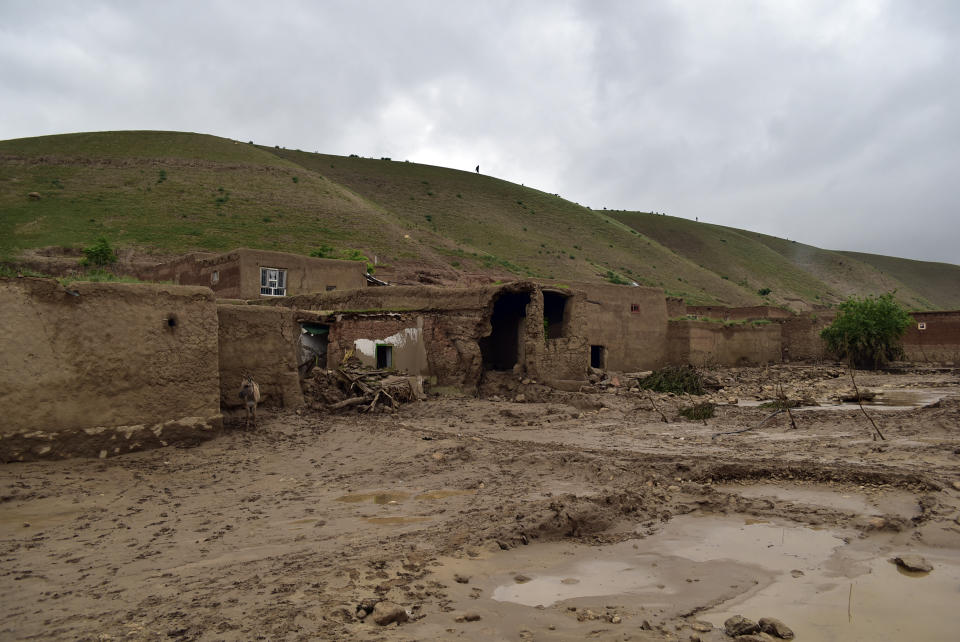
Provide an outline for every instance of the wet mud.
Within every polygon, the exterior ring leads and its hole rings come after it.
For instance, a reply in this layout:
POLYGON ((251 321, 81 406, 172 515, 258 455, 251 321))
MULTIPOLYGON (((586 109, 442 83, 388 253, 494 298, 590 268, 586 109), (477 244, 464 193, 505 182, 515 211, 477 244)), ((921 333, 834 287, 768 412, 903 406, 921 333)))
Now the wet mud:
MULTIPOLYGON (((438 397, 373 416, 264 413, 257 431, 229 430, 217 438, 188 448, 167 448, 101 460, 79 459, 0 466, 0 638, 58 640, 340 640, 489 639, 720 640, 727 616, 778 617, 804 640, 956 640, 960 545, 960 380, 953 372, 857 373, 857 385, 871 390, 937 390, 937 400, 869 411, 887 439, 876 441, 863 413, 826 407, 795 414, 796 429, 784 413, 758 428, 770 410, 740 403, 770 397, 771 373, 757 368, 714 372, 716 418, 690 422, 677 417, 686 398, 649 395, 617 387, 565 394, 529 382, 492 398, 438 397), (907 554, 920 556, 934 568, 926 573, 905 572, 889 560, 907 554), (385 627, 375 622, 392 604, 399 609, 385 627)), ((798 398, 840 398, 849 382, 829 367, 777 370, 781 388, 798 398)))

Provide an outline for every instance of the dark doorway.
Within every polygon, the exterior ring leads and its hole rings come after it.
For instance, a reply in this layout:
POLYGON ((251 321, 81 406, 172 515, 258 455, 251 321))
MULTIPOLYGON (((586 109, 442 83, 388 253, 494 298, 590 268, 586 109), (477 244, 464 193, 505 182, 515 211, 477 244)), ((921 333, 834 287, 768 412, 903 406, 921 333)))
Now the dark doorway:
POLYGON ((529 292, 519 293, 502 293, 495 302, 491 319, 491 334, 479 340, 485 370, 510 370, 517 364, 519 352, 520 330, 521 324, 526 315, 526 309, 531 300, 529 292))
POLYGON ((379 369, 388 369, 393 367, 392 358, 392 350, 393 346, 389 345, 376 345, 376 367, 379 369))
POLYGON ((329 337, 329 326, 321 324, 303 323, 299 346, 300 350, 299 365, 299 371, 301 378, 307 376, 315 367, 326 368, 329 337))
POLYGON ((561 293, 549 291, 543 291, 544 307, 544 325, 546 338, 551 339, 566 337, 566 310, 568 297, 561 293))
POLYGON ((604 369, 606 366, 606 348, 602 345, 591 345, 590 350, 591 348, 590 364, 592 368, 604 369))

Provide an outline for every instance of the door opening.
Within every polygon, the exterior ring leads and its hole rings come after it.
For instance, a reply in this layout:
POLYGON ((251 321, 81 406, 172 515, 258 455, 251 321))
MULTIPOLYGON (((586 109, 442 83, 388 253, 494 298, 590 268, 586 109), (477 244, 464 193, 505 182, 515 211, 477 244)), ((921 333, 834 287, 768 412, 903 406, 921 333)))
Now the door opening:
POLYGON ((591 367, 599 369, 606 369, 606 348, 602 345, 591 345, 590 349, 591 349, 590 363, 591 367))
POLYGON ((491 334, 479 340, 485 370, 511 370, 519 360, 521 335, 521 328, 526 316, 526 309, 532 299, 528 292, 502 293, 494 304, 491 320, 491 334))
POLYGON ((376 345, 376 367, 379 369, 389 369, 393 367, 392 352, 393 346, 384 344, 376 345))

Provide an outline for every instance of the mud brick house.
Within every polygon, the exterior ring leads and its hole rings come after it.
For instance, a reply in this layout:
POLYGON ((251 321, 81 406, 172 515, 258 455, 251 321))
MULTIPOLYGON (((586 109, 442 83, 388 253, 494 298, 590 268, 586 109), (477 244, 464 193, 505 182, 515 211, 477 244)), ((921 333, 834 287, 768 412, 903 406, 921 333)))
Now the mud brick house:
POLYGON ((932 312, 911 312, 915 322, 907 331, 903 339, 903 347, 909 360, 913 361, 946 363, 955 365, 960 362, 960 311, 936 311, 932 312))
POLYGON ((142 270, 138 274, 139 278, 152 281, 171 281, 176 284, 205 286, 211 288, 219 298, 248 300, 263 297, 278 297, 328 291, 367 287, 366 266, 362 261, 348 261, 307 257, 288 253, 240 248, 224 254, 192 253, 173 261, 142 270))

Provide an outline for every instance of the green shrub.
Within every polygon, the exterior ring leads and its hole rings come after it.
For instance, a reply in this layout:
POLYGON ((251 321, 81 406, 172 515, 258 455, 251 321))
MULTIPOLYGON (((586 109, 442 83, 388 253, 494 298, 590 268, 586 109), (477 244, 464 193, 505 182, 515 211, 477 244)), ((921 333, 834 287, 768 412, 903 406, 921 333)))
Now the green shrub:
POLYGON ((757 294, 761 296, 766 296, 770 294, 772 290, 769 288, 765 287, 765 288, 758 289, 757 294))
POLYGON ((108 241, 104 237, 100 237, 94 245, 81 249, 84 256, 80 263, 86 266, 104 266, 117 262, 117 257, 115 252, 108 241))
POLYGON ((630 283, 621 277, 617 274, 611 270, 608 270, 606 274, 606 278, 610 283, 622 285, 627 285, 630 283))
POLYGON ((914 321, 907 311, 896 302, 891 291, 878 297, 869 296, 861 299, 852 297, 840 305, 838 315, 834 322, 820 333, 830 350, 839 358, 858 368, 877 369, 890 361, 904 357, 900 339, 914 321))
POLYGON ((711 403, 702 403, 684 407, 679 410, 679 414, 689 420, 704 420, 714 417, 715 413, 715 404, 711 403))
POLYGON ((667 366, 657 370, 639 382, 640 388, 666 393, 703 395, 704 391, 702 375, 694 368, 688 365, 682 366, 667 366))

